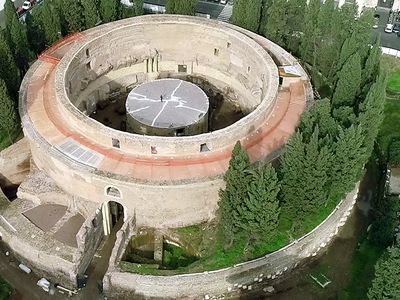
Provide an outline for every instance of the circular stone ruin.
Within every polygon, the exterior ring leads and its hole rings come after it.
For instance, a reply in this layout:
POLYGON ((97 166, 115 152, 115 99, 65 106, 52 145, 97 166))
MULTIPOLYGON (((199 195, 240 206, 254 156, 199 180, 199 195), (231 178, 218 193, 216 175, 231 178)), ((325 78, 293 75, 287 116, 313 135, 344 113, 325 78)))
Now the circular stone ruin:
POLYGON ((162 79, 145 83, 133 89, 129 94, 126 102, 127 120, 128 131, 141 134, 164 136, 172 136, 193 135, 202 133, 207 131, 207 122, 209 103, 207 96, 200 88, 193 84, 179 79, 162 79))
POLYGON ((125 221, 135 216, 136 224, 155 228, 185 226, 213 219, 217 208, 218 192, 224 185, 223 176, 228 167, 233 147, 238 140, 248 152, 252 162, 265 162, 275 158, 296 127, 307 100, 309 81, 305 72, 291 55, 266 39, 225 23, 193 17, 161 15, 153 15, 122 20, 102 25, 68 37, 43 53, 25 76, 20 93, 20 111, 25 134, 30 143, 34 163, 64 191, 73 196, 96 205, 101 209, 103 204, 113 200, 122 206, 125 221), (236 111, 244 113, 232 122, 226 122, 217 129, 207 128, 211 120, 224 121, 225 111, 236 111), (102 122, 94 118, 107 111, 119 117, 102 122), (281 73, 280 65, 291 66, 292 74, 281 73))
MULTIPOLYGON (((137 228, 173 228, 208 222, 214 218, 218 205, 218 192, 224 185, 223 176, 228 168, 233 147, 239 141, 247 151, 252 163, 263 164, 279 156, 288 138, 294 133, 308 100, 312 99, 312 89, 307 75, 294 57, 270 41, 253 33, 229 24, 202 18, 171 15, 148 15, 105 24, 67 37, 44 52, 28 71, 21 85, 19 106, 24 133, 30 145, 35 174, 62 197, 51 197, 52 202, 74 208, 88 218, 72 260, 67 262, 68 257, 59 255, 60 270, 51 269, 45 274, 75 286, 77 275, 83 272, 93 253, 95 243, 89 241, 97 234, 109 234, 118 224, 122 226, 115 247, 117 254, 110 260, 113 264, 120 260, 126 242, 137 228), (157 101, 142 107, 138 94, 157 101), (170 85, 165 92, 156 85, 170 85)), ((168 289, 172 294, 176 292, 175 280, 167 278, 168 283, 159 285, 162 298, 168 289)), ((45 269, 49 265, 46 256, 35 256, 32 264, 45 269)), ((41 204, 42 195, 35 189, 28 197, 41 204)), ((110 284, 129 282, 128 290, 136 280, 122 280, 112 276, 110 284)), ((156 285, 152 282, 150 294, 155 295, 156 285)), ((208 289, 209 285, 196 281, 199 287, 208 289)), ((181 285, 192 289, 193 281, 181 285)), ((26 250, 20 257, 32 257, 26 250)))

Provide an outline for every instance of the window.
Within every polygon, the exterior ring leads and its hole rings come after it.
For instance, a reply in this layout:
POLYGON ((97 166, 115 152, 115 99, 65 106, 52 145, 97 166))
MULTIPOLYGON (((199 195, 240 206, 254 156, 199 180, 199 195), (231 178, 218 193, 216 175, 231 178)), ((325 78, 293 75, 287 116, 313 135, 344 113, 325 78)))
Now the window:
POLYGON ((251 69, 251 67, 249 65, 247 68, 247 72, 249 73, 251 69))
POLYGON ((120 141, 118 139, 112 138, 112 146, 116 148, 120 148, 120 141))
POLYGON ((187 65, 180 64, 179 66, 178 64, 178 72, 186 73, 187 71, 187 65))
POLYGON ((227 42, 227 48, 230 48, 231 44, 230 42, 227 42))
POLYGON ((200 152, 206 152, 210 151, 210 150, 207 145, 208 144, 204 143, 200 145, 200 152))
POLYGON ((86 69, 89 70, 91 69, 90 60, 87 64, 86 62, 86 69))
POLYGON ((111 186, 106 188, 106 195, 109 196, 117 198, 121 198, 121 193, 119 189, 115 187, 111 187, 111 186))
POLYGON ((282 85, 283 83, 283 77, 279 77, 279 85, 282 85))
POLYGON ((219 55, 219 49, 215 48, 214 49, 214 55, 217 56, 219 55))
POLYGON ((86 56, 89 57, 90 56, 89 51, 89 49, 86 49, 86 56))
POLYGON ((151 146, 151 154, 157 154, 157 150, 155 146, 151 146))

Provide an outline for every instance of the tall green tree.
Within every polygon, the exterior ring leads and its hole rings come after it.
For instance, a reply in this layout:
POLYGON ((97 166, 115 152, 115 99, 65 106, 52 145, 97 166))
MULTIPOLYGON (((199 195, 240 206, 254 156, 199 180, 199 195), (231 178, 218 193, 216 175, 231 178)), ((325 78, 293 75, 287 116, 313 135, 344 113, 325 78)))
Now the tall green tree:
POLYGON ((366 149, 366 157, 369 158, 371 154, 374 147, 374 143, 377 137, 379 130, 381 124, 384 118, 384 105, 386 97, 385 87, 386 87, 386 73, 381 73, 378 77, 375 83, 373 83, 364 101, 360 104, 359 111, 359 123, 363 131, 364 139, 364 146, 366 149))
POLYGON ((20 79, 20 73, 16 64, 14 60, 13 55, 10 49, 2 32, 0 32, 0 79, 4 80, 11 97, 16 100, 18 95, 18 92, 21 80, 20 79))
POLYGON ((337 56, 337 49, 332 48, 334 41, 332 31, 338 29, 333 29, 332 24, 332 17, 335 10, 334 4, 334 0, 326 0, 321 6, 321 8, 318 14, 317 26, 318 30, 318 34, 321 38, 317 40, 316 47, 316 62, 319 70, 325 77, 328 74, 333 62, 337 56))
POLYGON ((302 59, 315 65, 317 47, 317 42, 319 37, 318 22, 318 15, 320 10, 321 4, 321 0, 310 0, 310 1, 305 12, 303 32, 301 45, 300 47, 300 51, 302 59))
POLYGON ((171 14, 191 15, 195 15, 197 6, 197 0, 167 0, 166 5, 166 13, 171 14))
POLYGON ((33 50, 36 55, 37 55, 42 52, 45 48, 46 47, 45 34, 39 22, 36 14, 33 14, 29 13, 28 15, 27 13, 25 20, 26 24, 28 41, 31 49, 33 50))
POLYGON ((282 166, 281 170, 282 174, 282 193, 283 208, 287 214, 295 220, 295 223, 300 223, 317 211, 318 207, 327 203, 328 193, 329 174, 333 158, 329 147, 319 139, 319 131, 317 127, 314 131, 308 143, 304 142, 302 134, 298 132, 290 139, 285 153, 282 158, 282 166))
POLYGON ((44 33, 46 46, 48 47, 61 38, 61 25, 59 17, 56 10, 50 2, 46 2, 41 5, 40 10, 34 13, 38 15, 37 16, 38 21, 40 24, 40 26, 44 33))
POLYGON ((316 102, 310 109, 303 113, 300 124, 299 128, 302 133, 304 138, 308 141, 317 127, 319 128, 319 137, 323 138, 328 135, 331 137, 336 137, 338 130, 339 125, 338 124, 331 114, 332 109, 331 104, 329 99, 325 98, 316 102))
POLYGON ((260 25, 261 14, 262 8, 262 0, 251 0, 253 1, 249 1, 248 6, 246 9, 246 17, 245 28, 254 32, 257 32, 260 25))
MULTIPOLYGON (((232 20, 233 24, 234 24, 241 27, 246 28, 247 20, 247 6, 249 1, 247 0, 235 0, 234 2, 231 20, 232 20)), ((171 1, 172 0, 167 0, 167 6, 169 1, 171 1)), ((167 8, 167 13, 168 11, 168 6, 167 8)))
POLYGON ((224 177, 226 185, 225 189, 220 190, 220 199, 218 203, 219 207, 219 231, 222 233, 226 243, 230 246, 237 237, 240 229, 238 225, 241 221, 241 217, 237 211, 238 208, 247 196, 248 187, 250 180, 248 173, 250 169, 250 161, 248 155, 242 148, 239 141, 237 142, 233 150, 231 159, 229 163, 229 167, 224 177))
POLYGON ((362 80, 361 84, 363 88, 367 83, 372 82, 373 82, 376 77, 376 74, 380 73, 378 71, 379 69, 381 56, 380 39, 377 39, 374 44, 373 46, 369 51, 364 67, 362 71, 362 80))
POLYGON ((331 176, 332 182, 330 187, 331 189, 331 193, 336 195, 343 196, 352 189, 355 182, 359 179, 366 160, 366 154, 365 156, 366 149, 364 146, 364 137, 363 132, 360 126, 356 125, 346 129, 340 128, 337 142, 333 145, 334 151, 334 158, 331 176))
POLYGON ((5 15, 6 31, 8 39, 8 43, 18 67, 22 73, 26 72, 29 65, 29 62, 32 57, 27 38, 26 31, 24 27, 20 22, 15 10, 14 4, 10 0, 6 0, 5 7, 5 15))
POLYGON ((143 0, 134 0, 133 3, 133 7, 135 15, 136 16, 138 16, 143 15, 144 11, 143 6, 143 0))
POLYGON ((361 64, 360 57, 357 52, 347 60, 342 69, 338 74, 338 81, 335 88, 332 98, 332 103, 333 107, 348 106, 353 107, 355 104, 355 100, 356 96, 359 91, 361 82, 361 64))
POLYGON ((250 171, 250 183, 248 189, 248 195, 237 209, 242 219, 239 227, 247 233, 252 232, 251 240, 266 241, 275 231, 277 227, 279 217, 280 209, 279 201, 277 197, 280 189, 280 184, 275 169, 270 165, 256 169, 250 171))
POLYGON ((287 0, 274 0, 269 8, 267 15, 267 21, 264 28, 264 32, 265 36, 281 46, 285 46, 285 40, 288 34, 287 19, 287 0))
POLYGON ((10 143, 13 143, 11 135, 18 125, 18 121, 15 107, 13 102, 8 93, 5 82, 0 78, 0 127, 1 137, 9 139, 10 143))
POLYGON ((68 33, 77 32, 81 31, 84 27, 85 21, 83 13, 83 7, 80 2, 81 1, 75 0, 77 1, 63 1, 62 4, 64 16, 68 33))
POLYGON ((288 0, 287 3, 286 15, 287 20, 286 24, 287 28, 286 47, 291 51, 297 54, 299 53, 299 49, 301 41, 301 35, 303 31, 304 23, 305 12, 307 5, 307 0, 288 0))
POLYGON ((104 23, 111 22, 117 20, 119 17, 120 5, 121 5, 119 0, 100 0, 99 4, 100 8, 99 9, 101 18, 103 22, 104 23))
POLYGON ((380 258, 376 265, 375 270, 375 277, 372 282, 372 285, 368 292, 368 299, 371 300, 394 299, 400 299, 400 282, 399 278, 400 274, 400 246, 396 246, 388 249, 388 253, 380 258))
POLYGON ((88 29, 93 27, 98 23, 100 19, 98 10, 97 1, 95 0, 81 0, 81 3, 83 8, 83 12, 85 28, 88 29))

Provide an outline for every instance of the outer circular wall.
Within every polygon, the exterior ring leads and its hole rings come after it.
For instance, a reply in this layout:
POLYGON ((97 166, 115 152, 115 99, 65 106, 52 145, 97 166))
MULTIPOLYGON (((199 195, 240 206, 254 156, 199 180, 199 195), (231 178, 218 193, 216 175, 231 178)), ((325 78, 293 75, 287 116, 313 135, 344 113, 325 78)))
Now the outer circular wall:
POLYGON ((226 171, 233 146, 239 139, 249 152, 252 161, 266 161, 276 156, 295 129, 309 94, 309 81, 303 69, 292 56, 266 39, 219 22, 198 18, 166 15, 139 17, 106 24, 65 39, 42 55, 25 76, 20 90, 20 110, 24 131, 30 142, 33 160, 40 169, 54 180, 59 187, 70 194, 100 204, 110 200, 117 200, 105 194, 106 187, 111 186, 118 188, 123 196, 118 201, 126 208, 128 217, 136 217, 137 224, 156 227, 168 227, 181 226, 202 222, 213 218, 217 207, 218 192, 223 185, 222 176, 226 171), (141 81, 149 80, 164 72, 177 72, 177 64, 186 63, 192 74, 207 75, 212 84, 226 91, 229 95, 237 93, 237 99, 245 106, 254 110, 238 122, 224 129, 191 137, 153 137, 130 134, 111 129, 90 118, 69 101, 79 101, 102 84, 126 84, 132 82, 132 77, 125 78, 124 74, 143 74, 149 66, 149 59, 159 56, 158 71, 149 72, 141 81), (294 65, 301 74, 300 78, 284 80, 284 85, 278 89, 278 69, 269 52, 279 64, 294 65), (129 54, 137 58, 135 64, 126 63, 126 55, 130 45, 136 45, 129 54), (86 155, 96 156, 99 160, 92 164, 81 159, 86 155), (201 152, 201 145, 206 145, 210 152, 201 152), (87 63, 96 76, 89 78, 93 73, 86 70, 87 63), (69 146, 77 148, 75 152, 67 151, 69 146), (192 38, 200 39, 202 43, 193 43, 192 38), (107 63, 107 73, 101 62, 107 63), (114 139, 118 141, 118 147, 113 146, 114 139), (174 51, 177 46, 185 51, 174 51), (213 52, 216 48, 220 49, 217 55, 213 52), (173 38, 179 38, 178 44, 173 38))

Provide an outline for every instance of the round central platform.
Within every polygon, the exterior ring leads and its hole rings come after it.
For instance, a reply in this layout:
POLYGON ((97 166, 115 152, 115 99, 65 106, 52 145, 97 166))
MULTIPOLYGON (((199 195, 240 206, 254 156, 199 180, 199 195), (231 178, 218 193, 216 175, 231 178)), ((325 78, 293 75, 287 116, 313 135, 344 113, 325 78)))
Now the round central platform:
POLYGON ((129 94, 126 102, 127 118, 127 124, 131 132, 156 135, 192 135, 204 132, 204 123, 207 123, 207 114, 209 107, 209 101, 207 95, 197 86, 189 82, 178 79, 162 79, 145 83, 133 89, 129 94), (188 130, 194 126, 197 128, 188 130), (170 131, 170 134, 165 131, 170 131))

